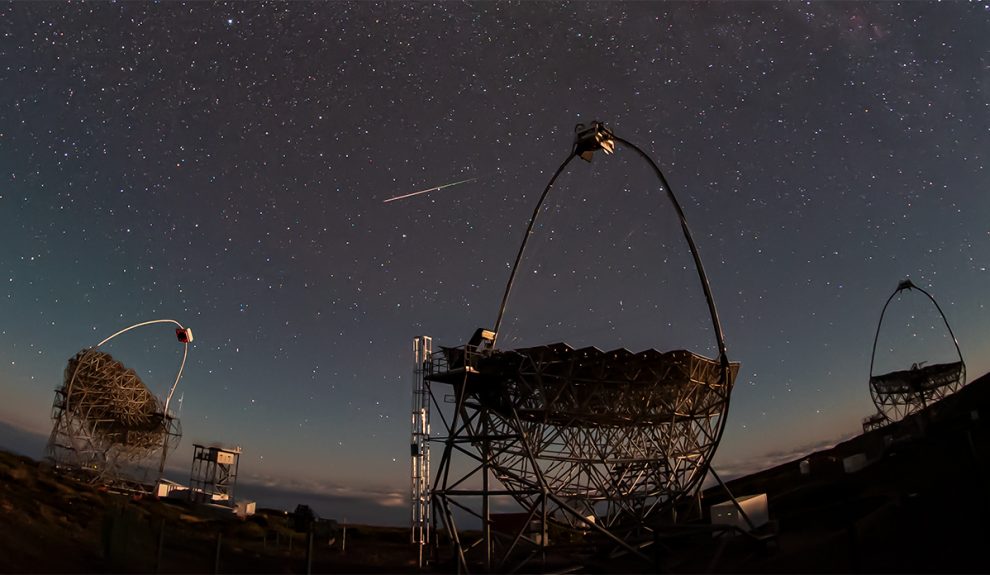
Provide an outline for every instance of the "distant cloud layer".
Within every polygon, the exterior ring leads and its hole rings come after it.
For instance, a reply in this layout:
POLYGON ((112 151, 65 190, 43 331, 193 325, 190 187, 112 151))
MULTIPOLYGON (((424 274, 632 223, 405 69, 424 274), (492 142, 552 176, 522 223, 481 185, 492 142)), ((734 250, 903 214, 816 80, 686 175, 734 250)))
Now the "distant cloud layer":
POLYGON ((0 448, 4 449, 17 454, 39 459, 43 457, 46 444, 47 444, 47 436, 32 430, 24 428, 10 422, 0 421, 0 448))
POLYGON ((757 457, 729 462, 716 467, 716 470, 723 479, 727 480, 744 476, 775 467, 813 453, 830 448, 856 435, 856 433, 850 433, 816 442, 807 443, 789 450, 781 450, 769 452, 757 457))

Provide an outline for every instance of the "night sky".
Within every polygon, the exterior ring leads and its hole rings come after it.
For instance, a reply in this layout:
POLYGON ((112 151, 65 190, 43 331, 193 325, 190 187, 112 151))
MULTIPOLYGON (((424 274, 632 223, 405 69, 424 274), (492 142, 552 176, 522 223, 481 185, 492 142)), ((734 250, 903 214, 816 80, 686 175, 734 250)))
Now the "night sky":
MULTIPOLYGON (((398 524, 405 518, 413 336, 430 334, 438 344, 459 345, 478 327, 491 327, 527 220, 551 174, 569 153, 575 124, 598 119, 655 158, 683 205, 711 281, 731 359, 742 364, 716 466, 737 472, 853 434, 873 408, 867 386, 874 333, 883 303, 906 276, 932 293, 946 312, 973 379, 990 369, 990 6, 986 3, 386 3, 21 3, 0 5, 0 421, 47 435, 52 397, 70 355, 137 321, 171 317, 192 328, 196 337, 179 391, 184 439, 171 464, 182 481, 195 442, 242 446, 241 481, 383 502, 398 524), (435 191, 388 203, 385 199, 431 188, 435 191)), ((500 348, 565 341, 575 346, 687 349, 714 356, 715 346, 702 292, 673 211, 646 163, 620 147, 616 155, 572 164, 550 196, 522 267, 499 339, 500 348)), ((954 348, 930 303, 916 292, 904 292, 888 309, 877 360, 882 370, 953 358, 954 348)), ((133 331, 108 347, 160 394, 173 379, 182 352, 168 326, 133 331)))

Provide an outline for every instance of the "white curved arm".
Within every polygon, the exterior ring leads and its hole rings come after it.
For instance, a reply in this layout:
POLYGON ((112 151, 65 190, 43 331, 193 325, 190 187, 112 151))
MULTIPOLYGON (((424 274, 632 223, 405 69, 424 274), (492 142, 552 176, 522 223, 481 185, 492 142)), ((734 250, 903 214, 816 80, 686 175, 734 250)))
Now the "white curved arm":
MULTIPOLYGON (((179 322, 172 319, 158 319, 138 323, 118 331, 100 342, 94 347, 99 348, 114 338, 131 330, 148 325, 163 323, 170 323, 175 325, 180 329, 187 329, 179 322)), ((184 352, 176 378, 167 395, 164 405, 164 415, 168 417, 168 410, 172 396, 180 380, 188 354, 188 342, 183 342, 184 348, 184 352)))

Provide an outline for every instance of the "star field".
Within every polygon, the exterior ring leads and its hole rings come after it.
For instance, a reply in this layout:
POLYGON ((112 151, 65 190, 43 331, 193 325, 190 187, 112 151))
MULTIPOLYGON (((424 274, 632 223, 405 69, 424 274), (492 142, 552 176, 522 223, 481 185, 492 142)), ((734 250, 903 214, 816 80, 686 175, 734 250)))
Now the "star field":
MULTIPOLYGON (((241 445, 244 476, 288 486, 290 480, 392 493, 406 489, 412 337, 431 334, 439 344, 457 345, 481 325, 490 328, 529 214, 550 176, 569 151, 574 124, 598 119, 656 159, 682 203, 710 277, 732 360, 743 363, 716 463, 730 468, 853 433, 873 408, 867 388, 871 347, 883 302, 905 276, 932 293, 946 312, 973 378, 989 370, 990 170, 990 9, 986 3, 339 3, 167 3, 12 3, 0 6, 0 352, 4 421, 47 433, 52 395, 69 356, 133 322, 169 316, 193 328, 196 336, 182 383, 184 439, 172 463, 184 469, 193 441, 241 445), (388 198, 464 180, 473 181, 387 204, 388 198)), ((536 228, 498 340, 504 346, 559 342, 607 348, 687 348, 712 355, 714 342, 701 290, 675 216, 645 164, 620 148, 615 156, 577 164, 561 177, 536 228)), ((926 302, 906 294, 888 311, 881 350, 899 365, 955 351, 926 302)), ((180 351, 165 328, 137 332, 110 348, 159 392, 174 376, 180 351)))

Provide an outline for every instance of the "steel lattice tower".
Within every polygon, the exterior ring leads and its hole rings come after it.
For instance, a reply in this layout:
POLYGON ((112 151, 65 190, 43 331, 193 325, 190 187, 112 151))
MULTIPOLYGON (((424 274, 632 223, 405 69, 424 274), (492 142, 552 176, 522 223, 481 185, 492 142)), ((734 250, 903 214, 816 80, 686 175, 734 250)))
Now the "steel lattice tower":
POLYGON ((239 464, 240 448, 228 449, 217 447, 208 447, 196 444, 194 448, 193 460, 190 479, 190 497, 198 502, 217 503, 233 507, 235 503, 234 495, 239 464))
POLYGON ((423 549, 430 544, 431 516, 430 491, 430 383, 425 377, 432 355, 432 339, 427 336, 421 336, 414 339, 413 344, 414 359, 410 449, 411 461, 411 525, 410 542, 419 546, 419 566, 423 565, 423 549))

